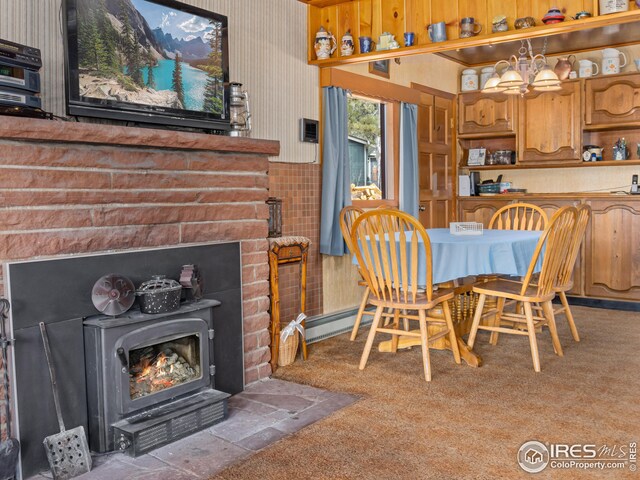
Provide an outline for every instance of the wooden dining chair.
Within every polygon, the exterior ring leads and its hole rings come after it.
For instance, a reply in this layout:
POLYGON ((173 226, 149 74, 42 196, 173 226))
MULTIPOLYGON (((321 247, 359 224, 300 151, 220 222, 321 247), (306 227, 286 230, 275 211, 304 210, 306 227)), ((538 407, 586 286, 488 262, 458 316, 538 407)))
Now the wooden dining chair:
MULTIPOLYGON (((352 257, 356 253, 352 243, 351 236, 351 232, 353 224, 356 218, 365 212, 363 209, 353 206, 345 206, 340 213, 340 227, 343 238, 352 257)), ((369 300, 370 290, 359 267, 359 272, 361 279, 358 283, 359 286, 364 286, 365 288, 358 310, 353 328, 351 333, 350 340, 353 341, 356 339, 363 315, 368 314, 366 308, 369 304, 369 300)))
POLYGON ((545 212, 539 207, 533 204, 521 203, 517 203, 504 206, 495 212, 489 223, 488 229, 511 230, 544 230, 548 222, 548 218, 545 212))
POLYGON ((577 210, 573 207, 563 207, 556 212, 540 237, 524 279, 520 281, 499 278, 473 287, 473 291, 479 295, 478 302, 468 341, 469 348, 473 348, 478 330, 486 330, 496 334, 505 333, 528 336, 535 372, 541 371, 535 330, 545 325, 549 327, 555 352, 561 357, 563 354, 557 332, 552 304, 559 275, 569 251, 577 217, 577 210), (497 297, 497 303, 493 325, 480 325, 486 297, 497 297), (503 310, 506 299, 522 302, 524 313, 508 313, 503 310), (543 316, 533 315, 532 305, 537 303, 541 304, 543 316), (543 254, 542 266, 535 284, 533 279, 537 264, 543 254), (502 319, 514 324, 514 327, 506 327, 501 324, 502 319), (518 326, 523 325, 527 327, 521 330, 518 326))
POLYGON ((371 293, 369 301, 376 309, 359 366, 362 371, 365 367, 377 332, 392 335, 392 352, 397 351, 399 336, 419 337, 421 341, 423 368, 426 381, 431 381, 431 370, 428 342, 448 336, 456 363, 460 363, 460 358, 455 331, 452 323, 448 300, 453 299, 453 291, 449 289, 439 289, 434 293, 432 278, 432 262, 430 241, 425 229, 417 219, 401 211, 387 210, 373 210, 362 214, 355 220, 352 228, 351 239, 359 266, 371 293), (426 285, 418 286, 418 262, 419 242, 423 245, 425 256, 426 285), (404 330, 399 318, 415 321, 417 319, 420 328, 419 332, 404 330), (390 309, 396 312, 392 323, 385 326, 379 326, 385 309, 390 309), (435 318, 429 315, 429 311, 440 304, 445 318, 435 318), (427 323, 440 326, 441 330, 436 334, 429 336, 427 323), (417 315, 406 313, 410 311, 417 311, 417 315), (381 248, 378 242, 384 242, 381 248))
POLYGON ((577 209, 577 218, 572 235, 570 244, 559 274, 557 283, 554 289, 561 301, 561 306, 553 310, 555 315, 564 313, 567 319, 573 338, 578 343, 580 339, 570 307, 565 293, 573 288, 573 272, 575 265, 591 214, 591 210, 590 206, 586 204, 581 204, 577 209))

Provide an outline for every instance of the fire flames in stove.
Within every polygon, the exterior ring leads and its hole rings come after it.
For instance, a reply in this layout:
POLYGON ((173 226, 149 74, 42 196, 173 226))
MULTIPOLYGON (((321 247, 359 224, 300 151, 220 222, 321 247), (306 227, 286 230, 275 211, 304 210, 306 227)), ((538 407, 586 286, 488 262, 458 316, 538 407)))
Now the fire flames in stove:
POLYGON ((173 342, 167 342, 159 345, 149 346, 131 351, 129 375, 130 381, 130 393, 131 399, 139 398, 201 377, 201 370, 198 355, 194 354, 194 346, 198 342, 189 341, 190 336, 173 342))

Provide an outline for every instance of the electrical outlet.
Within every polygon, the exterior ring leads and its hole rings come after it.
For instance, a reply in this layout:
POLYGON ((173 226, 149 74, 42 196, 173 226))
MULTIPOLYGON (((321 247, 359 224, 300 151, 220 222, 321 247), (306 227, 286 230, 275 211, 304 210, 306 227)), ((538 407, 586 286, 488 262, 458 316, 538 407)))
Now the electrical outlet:
POLYGON ((640 192, 638 186, 638 175, 633 175, 632 178, 632 183, 630 193, 633 194, 640 194, 640 192))

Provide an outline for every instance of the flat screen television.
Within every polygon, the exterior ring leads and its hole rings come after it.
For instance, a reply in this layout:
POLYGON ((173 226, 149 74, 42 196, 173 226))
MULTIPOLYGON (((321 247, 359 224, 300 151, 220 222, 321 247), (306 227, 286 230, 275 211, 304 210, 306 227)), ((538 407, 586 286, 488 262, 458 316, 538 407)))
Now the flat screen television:
POLYGON ((67 111, 69 115, 105 118, 139 123, 213 130, 229 130, 229 82, 227 17, 171 0, 65 0, 64 9, 66 16, 66 83, 67 111))

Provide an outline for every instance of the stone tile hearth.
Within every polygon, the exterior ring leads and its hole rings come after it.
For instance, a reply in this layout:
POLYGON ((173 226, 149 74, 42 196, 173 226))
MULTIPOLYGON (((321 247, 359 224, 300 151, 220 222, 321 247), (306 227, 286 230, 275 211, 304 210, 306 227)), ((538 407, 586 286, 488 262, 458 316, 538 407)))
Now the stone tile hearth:
MULTIPOLYGON (((94 466, 91 472, 76 478, 83 480, 167 480, 208 479, 232 464, 245 458, 279 440, 357 401, 357 397, 347 394, 331 392, 311 387, 274 379, 267 379, 248 386, 245 391, 230 398, 229 403, 229 419, 208 429, 136 458, 131 458, 117 452, 94 458, 94 466)), ((43 480, 52 478, 51 472, 43 472, 29 480, 43 480)))

